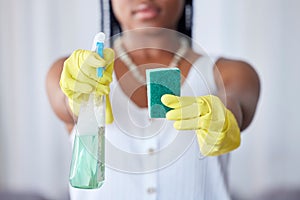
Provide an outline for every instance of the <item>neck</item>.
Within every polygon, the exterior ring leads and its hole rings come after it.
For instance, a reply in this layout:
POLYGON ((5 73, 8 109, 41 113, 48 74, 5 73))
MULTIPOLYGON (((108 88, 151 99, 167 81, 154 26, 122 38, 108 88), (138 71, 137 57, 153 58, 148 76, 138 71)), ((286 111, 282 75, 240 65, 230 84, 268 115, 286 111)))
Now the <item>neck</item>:
MULTIPOLYGON (((116 52, 125 65, 131 71, 134 76, 139 82, 145 84, 145 79, 143 74, 142 76, 137 68, 137 64, 139 65, 143 64, 145 67, 149 67, 144 65, 146 63, 152 63, 153 68, 153 63, 160 64, 164 64, 164 66, 173 67, 178 67, 178 63, 188 50, 189 48, 188 41, 183 38, 176 38, 176 39, 169 36, 168 38, 163 38, 166 39, 162 41, 163 37, 154 38, 155 42, 151 44, 158 44, 156 45, 161 47, 155 47, 156 49, 151 50, 149 46, 147 47, 139 46, 137 49, 137 44, 147 44, 149 38, 142 41, 141 38, 136 37, 131 39, 134 39, 132 43, 126 43, 131 47, 125 47, 124 42, 121 38, 117 38, 114 45, 116 52), (178 47, 176 47, 176 51, 174 50, 166 49, 163 45, 167 39, 168 43, 173 43, 170 41, 174 41, 178 47), (161 51, 162 47, 166 51, 170 51, 168 52, 161 51), (134 46, 134 49, 127 49, 134 46), (134 55, 132 55, 131 51, 134 51, 134 55), (161 43, 157 42, 161 40, 161 43), (138 52, 134 50, 139 50, 138 52), (132 60, 130 56, 132 56, 132 60)), ((127 37, 124 41, 129 41, 127 37)), ((171 45, 171 47, 175 47, 175 45, 171 45)), ((152 49, 153 45, 151 47, 152 49)))
POLYGON ((147 51, 139 51, 143 54, 150 54, 147 56, 156 56, 161 52, 156 50, 163 50, 171 52, 175 52, 180 46, 178 38, 178 34, 174 31, 158 30, 154 29, 156 30, 142 29, 144 30, 138 30, 127 32, 124 33, 122 37, 122 43, 127 52, 131 52, 140 49, 147 49, 147 51))

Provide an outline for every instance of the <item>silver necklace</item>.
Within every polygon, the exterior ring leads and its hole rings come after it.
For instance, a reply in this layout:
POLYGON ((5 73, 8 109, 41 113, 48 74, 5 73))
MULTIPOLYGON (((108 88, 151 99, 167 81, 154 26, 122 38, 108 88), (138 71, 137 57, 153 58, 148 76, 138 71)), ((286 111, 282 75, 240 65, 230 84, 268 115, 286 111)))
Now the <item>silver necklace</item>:
MULTIPOLYGON (((114 45, 115 49, 117 54, 121 60, 130 71, 133 75, 136 80, 141 83, 145 85, 146 81, 143 75, 141 74, 136 65, 128 55, 125 50, 122 44, 121 37, 120 37, 115 40, 114 45)), ((180 37, 179 41, 180 43, 180 47, 174 54, 172 61, 170 62, 169 67, 177 67, 178 63, 181 59, 186 53, 189 47, 187 39, 183 37, 180 37)))

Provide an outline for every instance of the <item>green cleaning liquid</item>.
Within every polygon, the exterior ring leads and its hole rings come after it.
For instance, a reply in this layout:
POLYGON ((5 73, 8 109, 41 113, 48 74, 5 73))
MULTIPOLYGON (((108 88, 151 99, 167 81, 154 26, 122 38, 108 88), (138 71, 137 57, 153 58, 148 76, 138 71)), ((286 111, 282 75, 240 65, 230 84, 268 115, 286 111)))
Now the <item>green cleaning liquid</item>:
POLYGON ((72 187, 86 189, 95 189, 101 187, 105 179, 105 127, 100 127, 97 134, 76 134, 74 142, 72 159, 69 180, 72 187))

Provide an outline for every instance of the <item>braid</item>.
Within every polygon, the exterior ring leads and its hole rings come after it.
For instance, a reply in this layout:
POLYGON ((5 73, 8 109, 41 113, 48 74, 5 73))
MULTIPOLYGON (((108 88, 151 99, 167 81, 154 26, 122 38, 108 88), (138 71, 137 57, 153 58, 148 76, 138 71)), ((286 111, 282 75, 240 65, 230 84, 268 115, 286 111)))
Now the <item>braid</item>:
POLYGON ((110 11, 110 17, 111 21, 110 30, 110 35, 111 37, 117 34, 121 33, 121 27, 114 14, 113 11, 111 3, 111 1, 109 1, 110 11))
POLYGON ((186 0, 185 3, 185 7, 183 11, 183 13, 180 19, 178 24, 177 31, 178 31, 183 34, 191 38, 192 36, 192 27, 193 13, 192 0, 186 0))

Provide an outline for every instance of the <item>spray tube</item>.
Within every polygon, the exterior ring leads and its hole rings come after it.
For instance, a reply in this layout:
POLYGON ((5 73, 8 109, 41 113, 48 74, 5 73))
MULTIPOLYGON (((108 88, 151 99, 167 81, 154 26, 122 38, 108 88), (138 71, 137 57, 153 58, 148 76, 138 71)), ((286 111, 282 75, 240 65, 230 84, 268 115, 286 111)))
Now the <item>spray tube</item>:
MULTIPOLYGON (((93 189, 100 188, 104 182, 105 178, 105 95, 99 96, 91 94, 88 101, 81 104, 80 110, 76 127, 76 133, 74 142, 69 181, 72 187, 86 189, 93 189)), ((95 36, 92 50, 96 51, 103 58, 103 52, 105 36, 104 33, 100 32, 95 36)), ((100 66, 97 70, 98 77, 102 77, 104 68, 100 66)))

